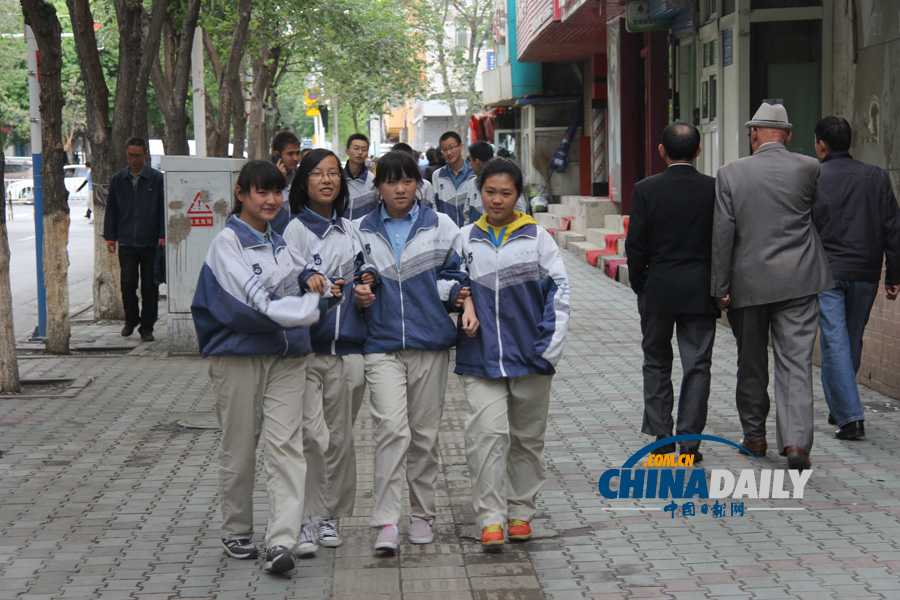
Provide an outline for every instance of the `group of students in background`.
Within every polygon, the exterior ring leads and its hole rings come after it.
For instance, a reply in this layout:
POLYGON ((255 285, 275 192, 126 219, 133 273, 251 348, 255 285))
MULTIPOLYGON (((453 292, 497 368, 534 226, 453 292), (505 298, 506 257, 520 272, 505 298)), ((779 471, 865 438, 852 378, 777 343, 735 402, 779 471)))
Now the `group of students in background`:
POLYGON ((294 568, 294 557, 314 554, 318 546, 341 546, 339 519, 352 515, 357 481, 353 428, 368 385, 374 427, 374 505, 369 525, 377 529, 374 551, 389 555, 398 552, 404 470, 409 488, 409 543, 432 543, 438 466, 438 436, 449 369, 450 348, 456 346, 456 366, 469 404, 464 433, 474 509, 485 551, 501 550, 505 541, 529 540, 537 493, 544 480, 543 452, 551 381, 565 341, 569 310, 569 285, 562 258, 552 237, 524 211, 523 174, 514 161, 491 157, 473 143, 471 161, 465 159, 460 136, 450 131, 439 138, 446 164, 425 182, 413 153, 401 147, 379 158, 374 174, 365 168, 369 140, 357 133, 348 139, 346 165, 330 150, 314 149, 301 156, 299 140, 282 132, 273 140, 273 161, 248 161, 238 176, 233 213, 208 250, 192 306, 201 353, 208 358, 222 433, 219 482, 223 550, 234 559, 256 559, 259 553, 253 541, 252 499, 257 443, 264 436, 268 502, 265 571, 279 574, 294 568))

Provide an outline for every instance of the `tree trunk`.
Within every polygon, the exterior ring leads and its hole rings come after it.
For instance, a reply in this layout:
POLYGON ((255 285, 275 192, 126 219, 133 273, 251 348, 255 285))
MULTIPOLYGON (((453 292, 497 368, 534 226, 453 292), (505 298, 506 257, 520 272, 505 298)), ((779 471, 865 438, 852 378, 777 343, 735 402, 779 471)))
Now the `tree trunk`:
MULTIPOLYGON (((132 111, 132 134, 149 139, 148 108, 146 93, 148 88, 153 64, 158 60, 160 42, 168 4, 170 0, 152 0, 151 12, 148 16, 143 10, 141 1, 141 39, 139 49, 138 70, 135 84, 134 105, 132 111)), ((163 90, 155 90, 157 94, 166 93, 168 89, 163 90)))
POLYGON ((17 393, 21 390, 17 359, 13 321, 13 313, 10 276, 10 253, 6 223, 6 193, 3 181, 5 166, 5 157, 3 151, 4 142, 0 131, 0 393, 17 393))
POLYGON ((275 77, 281 52, 281 46, 269 49, 267 42, 263 44, 253 61, 252 68, 252 74, 253 84, 250 103, 248 137, 248 159, 265 159, 268 153, 268 137, 265 126, 264 103, 275 77))
POLYGON ((232 104, 235 100, 234 95, 234 81, 240 77, 240 65, 249 35, 249 26, 251 11, 251 0, 240 0, 238 8, 238 21, 234 30, 225 67, 219 83, 219 103, 215 129, 212 136, 208 137, 208 156, 227 156, 232 116, 232 104))
POLYGON ((21 0, 27 24, 31 25, 39 51, 38 67, 39 73, 41 134, 42 138, 42 161, 41 172, 43 191, 43 266, 47 305, 47 330, 45 340, 45 351, 54 354, 68 354, 70 334, 67 271, 69 262, 67 250, 69 221, 68 194, 64 184, 65 155, 62 137, 62 111, 64 100, 61 79, 62 60, 61 41, 61 27, 54 7, 42 0, 21 0))
POLYGON ((167 22, 164 28, 164 37, 163 42, 165 62, 165 70, 161 64, 158 54, 153 62, 151 74, 154 87, 165 121, 165 149, 167 154, 182 155, 189 155, 188 135, 187 96, 189 89, 191 69, 191 50, 200 9, 200 0, 187 0, 180 38, 176 37, 173 23, 167 22))
POLYGON ((233 133, 232 137, 233 147, 231 156, 235 158, 244 158, 245 140, 247 135, 248 123, 248 118, 245 106, 245 102, 243 84, 239 75, 233 82, 232 123, 232 129, 233 133))
POLYGON ((86 100, 87 134, 92 151, 92 171, 94 238, 93 316, 95 320, 120 320, 125 318, 120 293, 120 270, 116 257, 108 252, 102 235, 105 219, 105 214, 109 182, 118 164, 123 164, 124 156, 118 163, 110 142, 111 132, 109 102, 109 93, 100 59, 89 0, 66 0, 73 27, 75 46, 84 83, 86 100))

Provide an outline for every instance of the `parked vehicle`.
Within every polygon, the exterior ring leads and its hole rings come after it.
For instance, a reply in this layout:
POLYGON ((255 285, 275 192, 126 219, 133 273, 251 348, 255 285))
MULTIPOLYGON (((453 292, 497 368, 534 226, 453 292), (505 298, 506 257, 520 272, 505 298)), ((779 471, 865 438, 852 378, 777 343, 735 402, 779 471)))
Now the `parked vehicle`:
MULTIPOLYGON (((64 184, 69 193, 69 202, 84 202, 88 200, 90 192, 87 185, 81 186, 86 182, 87 168, 83 163, 64 166, 64 184)), ((18 202, 32 205, 34 201, 34 178, 23 178, 7 184, 7 201, 18 202)))

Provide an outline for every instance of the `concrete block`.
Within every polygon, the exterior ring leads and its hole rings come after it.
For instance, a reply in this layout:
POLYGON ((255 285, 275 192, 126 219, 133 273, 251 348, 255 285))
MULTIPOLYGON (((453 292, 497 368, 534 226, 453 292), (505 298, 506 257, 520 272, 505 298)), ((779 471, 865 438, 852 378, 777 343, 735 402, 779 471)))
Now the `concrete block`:
POLYGON ((585 241, 585 235, 574 231, 563 230, 555 232, 555 239, 559 247, 563 249, 567 249, 569 244, 575 242, 581 242, 585 241))
POLYGON ((623 215, 608 214, 604 216, 604 223, 603 227, 606 229, 610 229, 616 233, 625 233, 624 224, 624 219, 623 215))
POLYGON ((603 248, 596 246, 597 245, 584 241, 586 242, 573 242, 568 245, 568 249, 583 260, 587 261, 587 252, 593 250, 600 250, 603 248))
POLYGON ((607 244, 605 236, 608 235, 613 235, 618 233, 612 230, 604 228, 590 228, 585 230, 584 234, 585 236, 585 240, 605 249, 607 244))
POLYGON ((562 216, 551 213, 535 213, 534 216, 535 220, 546 229, 557 229, 562 227, 562 216))
POLYGON ((617 276, 617 281, 625 285, 630 287, 629 273, 627 264, 619 265, 617 276))
POLYGON ((562 216, 576 216, 577 206, 572 205, 568 204, 549 204, 548 207, 548 212, 554 214, 562 216))
POLYGON ((583 232, 589 228, 599 228, 604 226, 604 216, 608 214, 619 214, 620 210, 620 204, 606 199, 586 197, 582 197, 578 205, 578 212, 574 221, 570 228, 576 231, 583 232))

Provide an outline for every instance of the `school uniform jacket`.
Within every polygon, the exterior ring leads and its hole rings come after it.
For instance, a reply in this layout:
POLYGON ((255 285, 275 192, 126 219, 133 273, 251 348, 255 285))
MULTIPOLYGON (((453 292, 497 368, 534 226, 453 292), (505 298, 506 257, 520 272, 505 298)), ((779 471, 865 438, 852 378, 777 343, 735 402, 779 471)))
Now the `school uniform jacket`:
POLYGON ((374 186, 374 175, 367 170, 363 170, 359 178, 352 178, 349 174, 349 170, 345 167, 344 171, 346 180, 349 188, 349 201, 343 217, 351 221, 361 218, 375 210, 377 204, 378 196, 377 191, 374 186))
POLYGON ((268 244, 262 243, 234 216, 230 216, 224 229, 212 240, 202 269, 191 308, 202 356, 219 355, 303 355, 311 352, 309 327, 319 319, 319 294, 303 294, 300 283, 316 272, 311 266, 293 260, 283 239, 275 232, 271 233, 275 248, 274 254, 268 244))
POLYGON ((473 222, 470 211, 477 193, 477 178, 467 160, 463 168, 464 180, 459 188, 455 187, 450 175, 451 171, 448 164, 433 173, 432 182, 434 193, 434 207, 436 211, 448 215, 458 227, 462 227, 469 223, 473 222))
POLYGON ((515 377, 533 374, 553 375, 562 352, 569 316, 569 284, 562 257, 554 240, 533 218, 518 212, 519 217, 510 227, 502 244, 497 249, 488 231, 485 217, 463 229, 463 253, 471 282, 472 295, 480 327, 474 339, 459 331, 455 373, 488 378, 515 377))
POLYGON ((358 244, 363 250, 364 263, 358 267, 357 276, 367 270, 377 272, 377 281, 373 289, 376 299, 372 306, 363 311, 369 332, 363 347, 364 353, 386 353, 409 349, 432 350, 443 350, 453 345, 456 338, 456 328, 448 315, 462 286, 469 284, 461 259, 462 240, 460 231, 447 216, 420 204, 418 213, 402 251, 399 267, 379 210, 354 223, 358 244))
POLYGON ((359 250, 352 237, 351 224, 347 219, 339 218, 333 223, 315 215, 305 208, 301 208, 299 212, 287 226, 284 237, 289 250, 297 263, 308 263, 313 265, 318 272, 333 280, 341 279, 345 281, 341 302, 329 313, 324 305, 328 300, 322 300, 320 306, 321 318, 311 329, 312 348, 315 353, 333 355, 358 354, 362 352, 362 344, 366 337, 366 324, 355 302, 352 289, 355 274, 356 260, 359 250))

